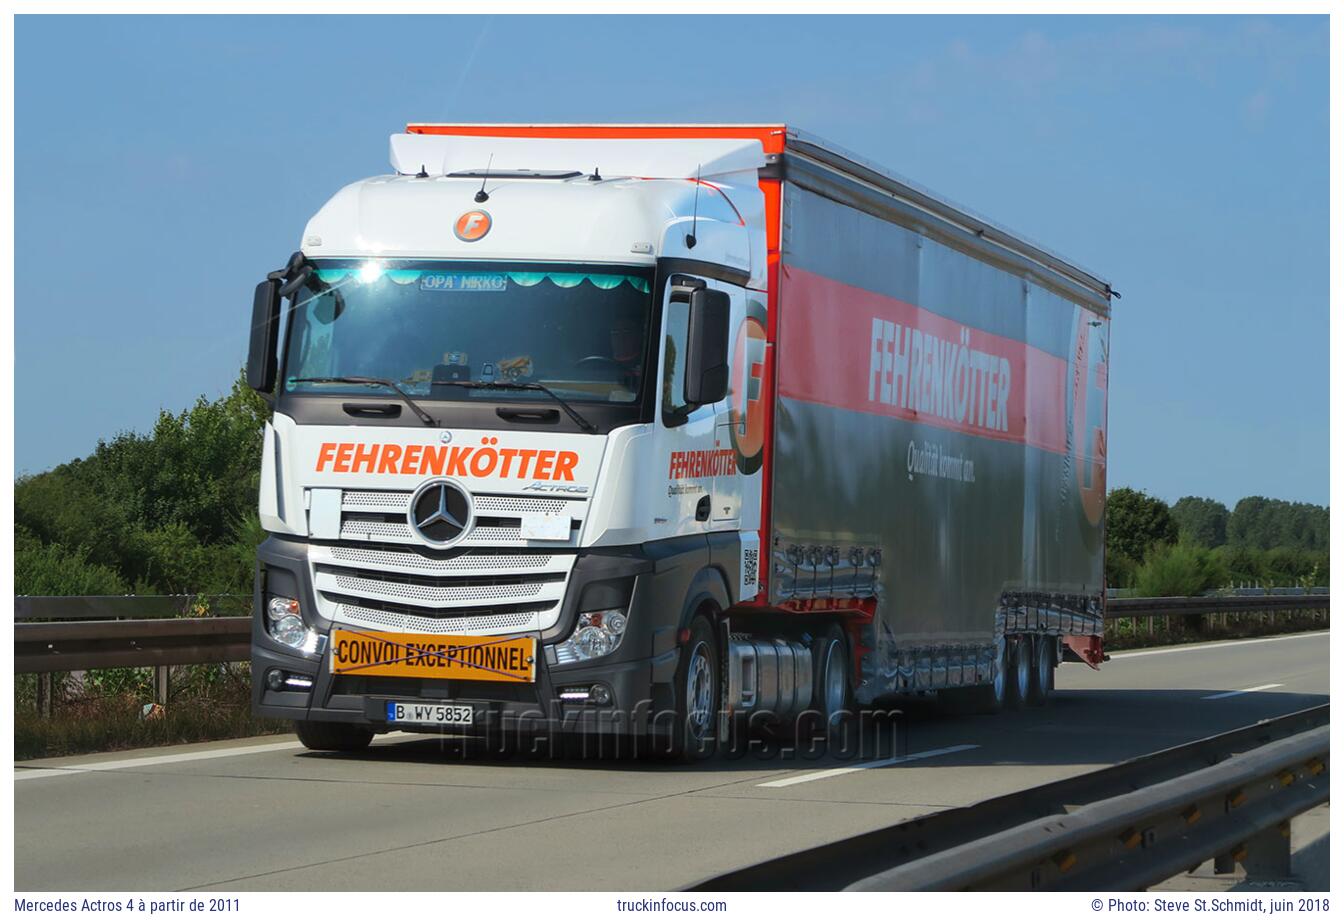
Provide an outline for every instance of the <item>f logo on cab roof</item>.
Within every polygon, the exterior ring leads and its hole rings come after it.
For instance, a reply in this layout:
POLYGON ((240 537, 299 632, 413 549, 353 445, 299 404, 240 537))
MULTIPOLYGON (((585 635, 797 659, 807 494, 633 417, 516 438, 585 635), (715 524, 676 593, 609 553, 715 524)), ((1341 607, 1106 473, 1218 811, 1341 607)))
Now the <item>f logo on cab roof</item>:
POLYGON ((463 213, 457 220, 454 226, 454 233, 459 240, 466 242, 475 242, 484 237, 492 227, 492 219, 487 212, 480 210, 474 210, 463 213))

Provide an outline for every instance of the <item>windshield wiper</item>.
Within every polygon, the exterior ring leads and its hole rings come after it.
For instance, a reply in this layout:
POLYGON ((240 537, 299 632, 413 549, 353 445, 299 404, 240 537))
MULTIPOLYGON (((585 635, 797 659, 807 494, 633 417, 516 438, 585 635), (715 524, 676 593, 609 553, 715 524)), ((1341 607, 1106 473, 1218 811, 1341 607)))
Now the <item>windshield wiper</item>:
POLYGON ((469 389, 529 390, 543 392, 553 399, 582 430, 591 433, 598 433, 598 428, 581 415, 566 401, 547 386, 534 382, 527 383, 510 381, 467 381, 435 380, 433 386, 454 386, 469 389))
POLYGON ((405 392, 399 385, 389 379, 385 378, 358 376, 329 376, 327 377, 314 377, 292 378, 290 382, 297 383, 341 383, 365 385, 378 385, 386 387, 397 393, 400 397, 427 426, 438 427, 438 423, 405 392))

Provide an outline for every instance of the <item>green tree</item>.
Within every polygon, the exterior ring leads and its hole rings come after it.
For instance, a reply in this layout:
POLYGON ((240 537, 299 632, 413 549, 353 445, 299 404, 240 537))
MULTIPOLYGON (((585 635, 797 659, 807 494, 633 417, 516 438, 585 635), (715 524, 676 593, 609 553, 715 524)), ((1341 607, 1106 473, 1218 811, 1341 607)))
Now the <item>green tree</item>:
POLYGON ((1167 503, 1144 492, 1128 488, 1117 488, 1108 493, 1106 512, 1106 546, 1108 554, 1119 553, 1132 560, 1143 560, 1153 546, 1162 543, 1175 543, 1180 535, 1167 503))
POLYGON ((1229 511, 1223 503, 1207 498, 1187 496, 1177 501, 1171 508, 1171 516, 1177 525, 1181 541, 1208 548, 1215 548, 1227 542, 1227 526, 1229 511))
POLYGON ((1309 503, 1294 503, 1252 495, 1238 502, 1229 516, 1227 528, 1228 543, 1260 550, 1287 548, 1314 551, 1329 550, 1329 512, 1327 508, 1309 503))
POLYGON ((269 410, 239 375, 228 395, 212 402, 202 398, 179 415, 162 411, 151 434, 123 432, 99 444, 90 456, 15 481, 16 554, 23 550, 27 593, 87 593, 74 588, 107 578, 108 593, 122 593, 128 586, 137 593, 245 592, 250 588, 252 565, 245 561, 261 538, 255 510, 261 454, 261 432, 269 410), (65 582, 55 577, 53 567, 68 563, 73 574, 65 582))

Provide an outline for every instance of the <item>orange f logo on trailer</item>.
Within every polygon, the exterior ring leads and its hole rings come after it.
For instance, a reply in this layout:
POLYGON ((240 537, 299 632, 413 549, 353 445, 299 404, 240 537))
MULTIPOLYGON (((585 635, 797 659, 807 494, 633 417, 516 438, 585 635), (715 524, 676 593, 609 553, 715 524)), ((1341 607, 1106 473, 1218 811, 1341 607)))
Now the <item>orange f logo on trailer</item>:
POLYGON ((492 220, 488 212, 480 210, 473 210, 464 213, 457 220, 454 226, 454 232, 457 238, 465 242, 475 242, 484 237, 492 227, 492 220))

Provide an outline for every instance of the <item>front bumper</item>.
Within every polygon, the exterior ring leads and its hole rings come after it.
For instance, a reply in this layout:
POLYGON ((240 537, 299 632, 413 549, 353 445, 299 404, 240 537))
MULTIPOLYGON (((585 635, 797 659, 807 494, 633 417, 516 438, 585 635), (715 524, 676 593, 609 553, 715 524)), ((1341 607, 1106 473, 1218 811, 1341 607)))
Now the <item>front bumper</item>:
POLYGON ((478 681, 331 674, 329 643, 323 638, 316 653, 305 654, 275 642, 264 630, 262 612, 269 585, 270 593, 296 592, 309 626, 325 638, 333 625, 316 614, 318 609, 304 542, 271 536, 260 548, 253 617, 253 710, 258 716, 294 720, 338 721, 368 726, 375 730, 441 730, 386 721, 387 701, 455 702, 473 706, 473 726, 449 729, 455 733, 554 733, 561 732, 645 734, 655 722, 654 712, 668 710, 679 651, 675 643, 678 609, 665 602, 653 564, 637 549, 581 554, 571 575, 558 623, 544 633, 532 633, 538 641, 537 679, 531 684, 478 681), (553 646, 570 636, 580 610, 611 606, 618 595, 627 603, 629 627, 618 650, 597 660, 557 665, 553 646), (610 691, 610 704, 560 700, 560 689, 601 684, 610 691), (311 689, 271 689, 266 678, 271 671, 312 680, 311 689))

